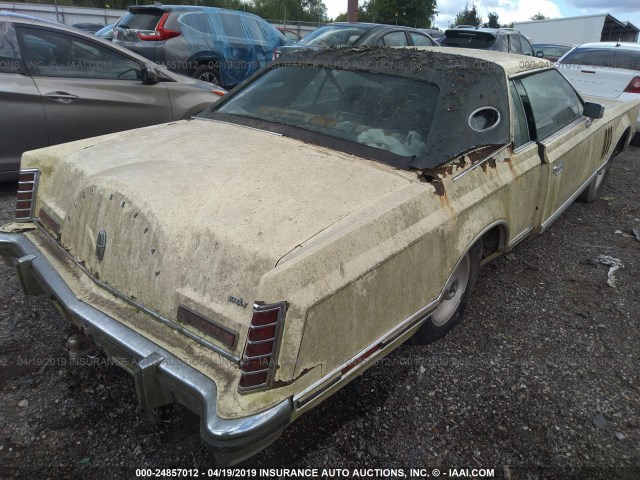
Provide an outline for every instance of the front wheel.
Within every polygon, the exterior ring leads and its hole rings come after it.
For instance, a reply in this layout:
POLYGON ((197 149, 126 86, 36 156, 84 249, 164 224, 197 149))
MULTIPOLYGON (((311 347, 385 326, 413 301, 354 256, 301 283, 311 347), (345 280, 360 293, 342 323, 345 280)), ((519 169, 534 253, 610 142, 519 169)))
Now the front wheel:
POLYGON ((429 344, 443 337, 462 320, 473 286, 477 278, 482 252, 482 243, 479 241, 471 248, 459 262, 445 287, 441 302, 436 309, 414 335, 413 344, 429 344))
POLYGON ((604 166, 603 166, 589 185, 578 197, 581 202, 586 203, 590 203, 600 198, 606 179, 607 179, 612 159, 611 161, 611 157, 604 166))
POLYGON ((201 65, 194 71, 193 76, 194 78, 220 86, 220 75, 218 69, 214 67, 211 63, 201 65))

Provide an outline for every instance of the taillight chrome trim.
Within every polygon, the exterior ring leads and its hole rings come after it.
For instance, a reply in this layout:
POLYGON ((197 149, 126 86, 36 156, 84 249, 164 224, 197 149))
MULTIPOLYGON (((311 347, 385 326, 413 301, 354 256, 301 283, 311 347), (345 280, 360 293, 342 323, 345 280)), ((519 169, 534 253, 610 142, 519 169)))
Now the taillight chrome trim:
POLYGON ((15 220, 22 221, 32 221, 35 216, 35 208, 40 172, 38 169, 24 169, 19 171, 19 177, 17 194, 22 193, 29 193, 31 197, 28 201, 23 199, 17 200, 16 205, 15 220), (18 208, 19 202, 29 202, 30 204, 29 208, 18 208), (22 180, 23 175, 33 175, 33 180, 22 180), (22 189, 22 187, 31 187, 27 189, 22 189))
POLYGON ((249 327, 240 365, 241 377, 249 376, 253 376, 266 373, 265 382, 250 386, 242 386, 239 382, 238 389, 239 393, 244 393, 267 389, 272 383, 276 368, 283 332, 284 321, 288 307, 288 303, 284 301, 271 304, 262 304, 254 303, 252 313, 252 320, 249 327), (278 310, 278 313, 276 322, 264 325, 253 325, 253 318, 256 314, 269 312, 278 310), (258 345, 273 342, 273 347, 270 353, 253 356, 248 356, 246 353, 248 345, 258 345), (274 337, 260 340, 250 340, 251 331, 256 330, 262 330, 275 327, 274 337), (265 358, 269 359, 268 367, 264 369, 251 371, 244 371, 243 366, 254 360, 266 359, 265 358))

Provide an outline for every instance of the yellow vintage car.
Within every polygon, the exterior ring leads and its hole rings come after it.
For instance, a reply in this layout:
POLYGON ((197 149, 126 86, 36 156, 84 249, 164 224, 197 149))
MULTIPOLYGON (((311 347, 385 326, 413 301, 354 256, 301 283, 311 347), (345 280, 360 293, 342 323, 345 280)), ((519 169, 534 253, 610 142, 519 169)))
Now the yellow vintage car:
POLYGON ((429 343, 443 336, 460 321, 480 266, 548 227, 574 199, 597 200, 612 158, 625 149, 633 136, 640 103, 592 103, 579 95, 556 69, 534 58, 494 52, 435 48, 413 49, 362 48, 293 53, 262 71, 197 118, 99 137, 25 153, 22 158, 16 220, 0 229, 0 253, 17 271, 26 294, 47 294, 81 331, 68 342, 72 355, 79 356, 94 343, 133 376, 141 408, 148 410, 177 401, 201 415, 200 435, 222 465, 240 462, 273 442, 290 422, 331 395, 408 339, 429 343))

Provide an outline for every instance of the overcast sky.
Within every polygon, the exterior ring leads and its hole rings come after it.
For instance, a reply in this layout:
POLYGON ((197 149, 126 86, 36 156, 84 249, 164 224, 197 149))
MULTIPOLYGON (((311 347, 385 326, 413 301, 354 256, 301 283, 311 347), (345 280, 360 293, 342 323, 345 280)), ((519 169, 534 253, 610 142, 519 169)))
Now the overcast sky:
MULTIPOLYGON (((513 21, 527 21, 539 11, 549 17, 556 18, 603 13, 609 13, 619 20, 628 21, 640 29, 640 1, 636 0, 536 0, 535 2, 522 0, 484 0, 475 2, 479 12, 486 22, 488 12, 498 12, 500 23, 509 23, 513 21)), ((435 19, 435 24, 442 29, 446 29, 456 16, 464 7, 466 2, 462 0, 438 0, 438 15, 435 19)), ((328 15, 333 18, 347 10, 347 0, 323 0, 328 9, 328 15)), ((469 1, 469 6, 473 2, 469 1)), ((360 0, 363 4, 364 0, 360 0)))

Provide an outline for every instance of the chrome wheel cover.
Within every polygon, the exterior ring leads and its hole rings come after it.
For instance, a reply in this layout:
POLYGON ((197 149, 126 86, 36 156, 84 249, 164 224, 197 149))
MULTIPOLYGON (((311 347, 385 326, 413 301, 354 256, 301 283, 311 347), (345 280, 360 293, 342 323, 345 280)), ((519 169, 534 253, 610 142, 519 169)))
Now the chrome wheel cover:
POLYGON ((453 317, 459 306, 466 291, 468 286, 471 268, 471 260, 470 255, 468 252, 460 262, 448 282, 444 290, 444 294, 441 302, 431 316, 432 324, 438 327, 445 325, 453 317))

